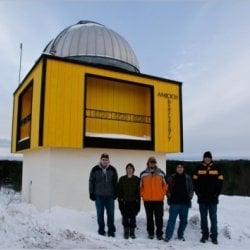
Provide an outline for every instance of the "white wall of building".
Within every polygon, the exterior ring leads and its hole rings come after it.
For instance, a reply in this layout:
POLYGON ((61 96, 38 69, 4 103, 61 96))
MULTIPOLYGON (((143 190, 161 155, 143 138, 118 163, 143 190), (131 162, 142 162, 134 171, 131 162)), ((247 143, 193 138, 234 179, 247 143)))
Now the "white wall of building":
POLYGON ((164 153, 157 153, 150 151, 132 150, 98 149, 60 149, 50 148, 35 151, 31 151, 24 153, 23 160, 23 171, 22 196, 24 201, 32 203, 40 210, 44 210, 56 206, 61 206, 67 208, 84 211, 94 210, 95 208, 94 202, 89 200, 88 185, 89 174, 92 167, 98 163, 100 159, 100 155, 104 152, 108 153, 110 157, 110 164, 116 167, 119 177, 125 174, 125 165, 130 162, 133 163, 136 169, 135 174, 139 176, 141 171, 145 169, 148 157, 155 156, 158 163, 157 165, 165 172, 166 160, 164 153))

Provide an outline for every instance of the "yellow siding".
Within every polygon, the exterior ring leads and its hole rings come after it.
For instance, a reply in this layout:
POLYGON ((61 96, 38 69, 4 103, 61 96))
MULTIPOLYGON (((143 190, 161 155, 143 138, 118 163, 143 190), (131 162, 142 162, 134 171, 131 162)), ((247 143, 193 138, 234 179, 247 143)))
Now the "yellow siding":
MULTIPOLYGON (((136 116, 151 116, 150 109, 150 88, 107 79, 93 78, 88 78, 87 87, 87 92, 86 109, 94 110, 93 113, 100 111, 100 115, 103 110, 103 115, 108 115, 108 119, 102 119, 106 117, 91 117, 87 119, 86 129, 87 133, 110 134, 116 134, 140 137, 150 136, 150 124, 139 122, 131 122, 131 119, 135 120, 136 116)), ((92 116, 90 111, 88 116, 92 116)))
POLYGON ((45 101, 44 126, 44 147, 72 147, 81 148, 83 137, 82 131, 83 125, 83 96, 84 76, 83 71, 80 66, 48 60, 47 65, 45 101))
MULTIPOLYGON (((43 134, 43 147, 59 147, 82 148, 84 144, 84 114, 85 102, 88 109, 105 110, 111 112, 131 114, 151 117, 154 122, 155 152, 180 152, 181 148, 181 125, 180 100, 179 91, 180 85, 171 83, 166 80, 143 75, 130 74, 97 68, 91 66, 76 64, 64 61, 47 58, 45 91, 44 108, 44 117, 41 117, 43 124, 43 131, 39 131, 40 121, 41 85, 42 74, 42 59, 29 74, 14 95, 13 116, 12 147, 12 152, 16 152, 16 148, 15 144, 16 140, 18 104, 18 97, 25 87, 33 80, 32 114, 31 129, 31 149, 39 148, 39 134, 43 134), (101 83, 94 78, 85 86, 85 75, 93 77, 93 75, 103 77, 101 83), (154 103, 151 99, 150 88, 142 86, 151 86, 154 92, 154 103), (84 95, 85 87, 88 92, 86 101, 84 100, 85 94, 84 95), (168 98, 169 94, 174 96, 174 98, 168 98), (151 114, 151 107, 154 112, 151 114)), ((125 121, 121 119, 116 121, 102 120, 98 118, 86 119, 86 131, 92 133, 109 133, 138 136, 151 136, 151 124, 125 121)))
POLYGON ((39 134, 40 110, 41 95, 42 73, 42 60, 34 70, 33 81, 33 89, 32 108, 32 120, 31 125, 32 123, 31 134, 31 149, 37 148, 39 144, 39 134))
POLYGON ((31 108, 32 102, 31 104, 32 98, 32 92, 33 90, 31 86, 22 97, 22 104, 21 119, 25 119, 24 118, 31 114, 31 108))
POLYGON ((22 123, 22 125, 20 125, 20 140, 27 138, 30 138, 31 128, 31 120, 30 120, 32 109, 32 98, 33 90, 32 86, 30 86, 21 97, 21 107, 20 116, 22 123))
MULTIPOLYGON (((20 95, 29 84, 33 81, 32 96, 32 104, 31 123, 26 125, 22 129, 21 133, 24 133, 21 136, 27 135, 27 131, 29 126, 31 125, 31 134, 30 138, 31 140, 31 144, 30 149, 32 149, 38 147, 39 131, 39 126, 40 104, 41 81, 42 65, 42 61, 40 61, 37 65, 30 73, 24 81, 19 87, 15 93, 14 98, 13 112, 12 139, 12 144, 11 150, 12 152, 16 152, 16 147, 18 124, 18 100, 20 95)), ((24 113, 20 115, 24 118, 27 113, 30 108, 31 108, 29 104, 25 106, 27 107, 23 111, 25 112, 24 113)))
POLYGON ((180 142, 181 144, 180 131, 180 110, 179 103, 180 99, 179 92, 179 86, 175 85, 171 85, 160 83, 156 84, 155 99, 155 126, 156 144, 155 142, 156 147, 155 151, 170 152, 179 152, 181 147, 180 142))
POLYGON ((16 152, 16 148, 17 132, 16 134, 17 130, 17 121, 18 115, 17 117, 18 109, 18 100, 17 95, 14 96, 13 105, 13 109, 12 126, 12 132, 11 147, 11 151, 12 153, 16 152))

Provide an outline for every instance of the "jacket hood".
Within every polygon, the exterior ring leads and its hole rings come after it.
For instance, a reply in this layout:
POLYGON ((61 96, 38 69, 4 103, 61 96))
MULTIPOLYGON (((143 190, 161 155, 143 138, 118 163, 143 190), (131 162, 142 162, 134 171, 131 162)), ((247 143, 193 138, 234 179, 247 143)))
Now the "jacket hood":
MULTIPOLYGON (((155 171, 153 173, 160 173, 161 172, 160 167, 159 169, 156 165, 155 171)), ((148 173, 152 173, 150 170, 151 169, 147 166, 146 170, 144 170, 148 173)))
POLYGON ((105 167, 101 165, 101 163, 98 164, 98 165, 101 169, 105 168, 106 169, 111 165, 109 164, 105 167))

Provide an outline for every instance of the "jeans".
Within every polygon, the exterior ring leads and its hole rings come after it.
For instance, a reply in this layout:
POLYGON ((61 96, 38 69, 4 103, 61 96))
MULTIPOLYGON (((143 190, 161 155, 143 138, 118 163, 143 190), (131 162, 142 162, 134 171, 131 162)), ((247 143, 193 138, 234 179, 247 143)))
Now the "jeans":
POLYGON ((162 236, 163 232, 162 230, 163 226, 163 201, 144 201, 144 205, 146 214, 147 224, 147 231, 149 235, 154 235, 154 218, 155 216, 156 232, 157 237, 158 237, 162 236))
POLYGON ((107 215, 107 219, 108 233, 114 233, 116 230, 114 223, 114 207, 115 209, 114 201, 114 197, 106 196, 96 196, 95 204, 96 206, 97 216, 98 228, 99 226, 98 231, 100 234, 104 234, 105 232, 104 209, 105 210, 106 208, 107 215))
POLYGON ((179 225, 177 233, 178 237, 178 238, 182 238, 184 236, 184 232, 187 225, 187 220, 188 216, 189 206, 188 204, 171 204, 170 206, 169 213, 169 217, 167 225, 165 234, 166 238, 171 238, 173 234, 176 222, 177 216, 179 215, 180 222, 179 225))
POLYGON ((211 228, 210 231, 211 235, 210 235, 212 239, 217 239, 218 232, 217 231, 217 204, 210 204, 212 203, 207 204, 203 203, 199 203, 199 207, 201 219, 201 227, 202 235, 207 238, 209 237, 208 221, 207 218, 209 212, 209 215, 211 224, 211 228))

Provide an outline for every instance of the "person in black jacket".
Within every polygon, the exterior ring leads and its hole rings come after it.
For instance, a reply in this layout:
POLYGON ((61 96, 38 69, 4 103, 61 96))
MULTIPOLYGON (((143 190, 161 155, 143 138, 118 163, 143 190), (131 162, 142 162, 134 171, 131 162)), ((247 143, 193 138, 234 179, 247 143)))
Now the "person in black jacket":
POLYGON ((136 215, 139 213, 140 209, 140 179, 138 176, 134 175, 135 169, 134 164, 130 163, 126 165, 126 175, 120 177, 118 184, 118 196, 119 208, 122 215, 122 223, 124 227, 124 238, 128 240, 129 236, 133 239, 137 237, 135 236, 136 220, 136 215))
POLYGON ((116 229, 114 223, 114 212, 115 206, 114 202, 118 193, 116 193, 118 181, 118 175, 116 170, 113 166, 109 164, 109 154, 103 153, 100 159, 100 163, 92 168, 89 178, 89 195, 91 200, 95 201, 96 209, 97 212, 98 232, 101 236, 106 234, 105 230, 104 211, 106 208, 107 216, 108 236, 115 237, 115 233, 116 229))
POLYGON ((202 237, 200 242, 204 243, 208 240, 209 236, 208 222, 207 217, 209 212, 210 221, 211 223, 210 236, 213 244, 218 244, 217 235, 218 237, 217 222, 217 205, 219 201, 219 196, 221 192, 223 183, 223 176, 221 171, 217 165, 212 161, 212 155, 210 151, 208 151, 203 154, 203 159, 202 163, 196 170, 193 175, 193 180, 195 192, 198 198, 199 207, 201 220, 201 229, 202 237))
POLYGON ((188 211, 191 206, 191 202, 194 193, 192 179, 189 175, 184 172, 184 166, 183 162, 177 162, 176 169, 175 173, 170 176, 167 180, 169 186, 167 195, 168 199, 168 203, 170 207, 169 210, 169 217, 166 229, 164 241, 168 242, 171 238, 173 234, 177 217, 179 214, 180 221, 177 232, 178 239, 184 241, 185 241, 184 234, 185 229, 187 225, 188 211))

